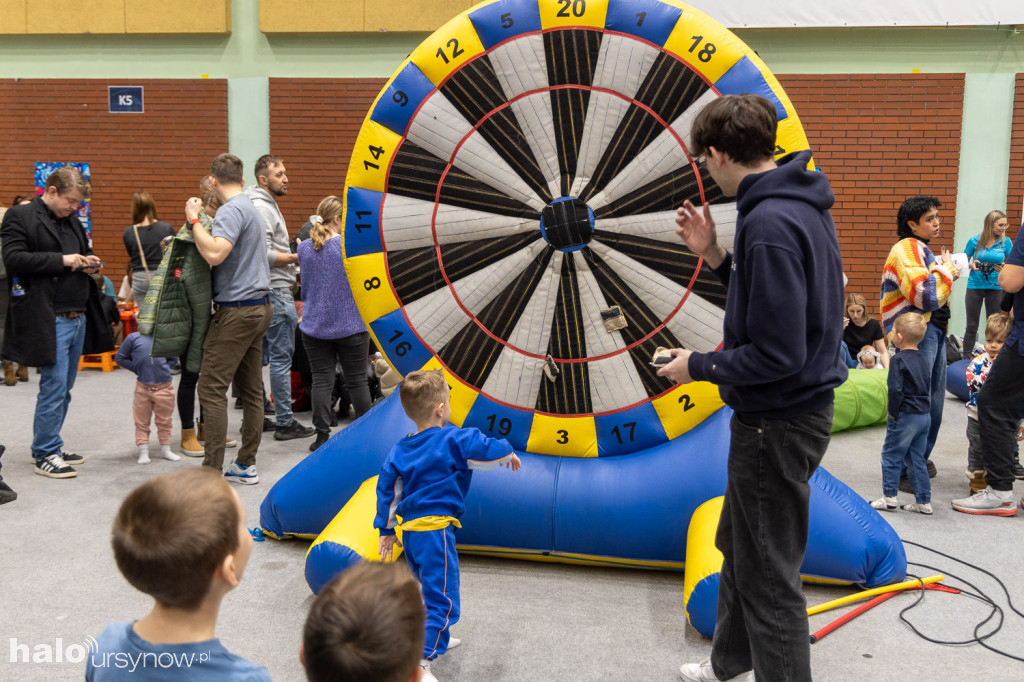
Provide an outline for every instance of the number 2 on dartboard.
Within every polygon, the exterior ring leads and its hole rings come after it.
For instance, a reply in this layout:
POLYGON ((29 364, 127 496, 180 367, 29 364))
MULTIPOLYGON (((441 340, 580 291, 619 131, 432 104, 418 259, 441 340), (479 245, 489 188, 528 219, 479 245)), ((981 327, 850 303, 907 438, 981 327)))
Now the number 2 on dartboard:
POLYGON ((570 7, 571 9, 571 16, 579 17, 583 17, 586 11, 586 0, 558 0, 558 2, 562 7, 556 15, 558 17, 570 17, 570 7))

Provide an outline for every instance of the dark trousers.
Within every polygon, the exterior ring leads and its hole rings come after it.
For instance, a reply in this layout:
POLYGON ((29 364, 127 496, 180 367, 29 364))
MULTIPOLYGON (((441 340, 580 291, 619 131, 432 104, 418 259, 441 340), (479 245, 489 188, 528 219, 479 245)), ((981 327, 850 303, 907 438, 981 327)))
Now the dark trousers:
POLYGON ((980 311, 983 302, 985 309, 985 318, 1000 311, 1000 305, 1003 293, 1002 289, 967 289, 965 297, 966 325, 962 348, 962 359, 972 359, 974 355, 974 347, 978 338, 980 311))
POLYGON ((371 404, 367 380, 369 336, 368 332, 362 332, 347 337, 329 340, 318 339, 303 333, 303 342, 312 372, 312 389, 313 425, 318 431, 329 432, 331 403, 336 364, 340 360, 345 383, 351 398, 357 418, 368 410, 371 404))
POLYGON ((179 361, 181 373, 176 396, 177 402, 177 409, 182 429, 191 429, 195 427, 194 413, 195 407, 195 395, 199 374, 186 370, 187 362, 186 356, 180 356, 179 361))
POLYGON ((204 342, 202 367, 197 388, 204 419, 205 437, 204 444, 205 456, 203 465, 222 470, 227 431, 227 392, 232 380, 236 384, 243 403, 243 415, 240 445, 236 460, 242 466, 252 466, 261 441, 263 424, 262 339, 271 321, 272 309, 269 303, 256 306, 220 308, 214 315, 204 342))
POLYGON ((753 669, 758 682, 811 681, 809 629, 799 572, 807 543, 810 489, 807 482, 820 463, 829 442, 833 413, 831 406, 821 411, 785 420, 760 419, 737 414, 732 417, 727 486, 715 544, 723 554, 711 662, 718 679, 728 679, 753 669))
POLYGON ((978 394, 978 418, 987 484, 996 491, 1009 491, 1013 489, 1014 478, 1012 470, 1016 448, 1015 437, 1018 423, 1024 411, 1024 357, 1017 351, 1023 341, 1018 341, 1014 346, 1006 345, 999 354, 993 364, 986 380, 978 394))

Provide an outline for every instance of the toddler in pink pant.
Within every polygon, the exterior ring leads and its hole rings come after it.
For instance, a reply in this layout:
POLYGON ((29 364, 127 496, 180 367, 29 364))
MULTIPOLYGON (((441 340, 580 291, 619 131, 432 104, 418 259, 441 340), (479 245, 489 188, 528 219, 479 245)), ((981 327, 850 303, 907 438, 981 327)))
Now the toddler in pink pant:
POLYGON ((150 464, 149 449, 150 423, 152 419, 155 423, 162 457, 171 461, 179 460, 180 456, 172 452, 170 446, 175 405, 175 396, 170 368, 165 358, 151 358, 152 338, 135 332, 127 336, 119 348, 115 360, 117 364, 135 373, 137 378, 133 402, 133 411, 139 464, 150 464))

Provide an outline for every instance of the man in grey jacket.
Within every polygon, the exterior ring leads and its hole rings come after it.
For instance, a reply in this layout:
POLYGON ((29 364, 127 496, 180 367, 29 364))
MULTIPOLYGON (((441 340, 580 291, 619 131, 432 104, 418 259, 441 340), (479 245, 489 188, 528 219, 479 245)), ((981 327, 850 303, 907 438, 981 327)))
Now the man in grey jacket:
POLYGON ((295 331, 298 321, 292 291, 296 278, 297 255, 291 253, 286 223, 274 197, 285 196, 288 190, 288 179, 283 161, 267 153, 260 157, 255 164, 256 186, 249 187, 246 191, 262 220, 266 231, 267 256, 270 269, 271 301, 273 305, 273 316, 264 340, 265 361, 269 358, 271 392, 273 396, 276 425, 274 439, 281 440, 309 437, 315 433, 315 429, 303 425, 294 419, 291 407, 291 368, 295 339, 295 331))

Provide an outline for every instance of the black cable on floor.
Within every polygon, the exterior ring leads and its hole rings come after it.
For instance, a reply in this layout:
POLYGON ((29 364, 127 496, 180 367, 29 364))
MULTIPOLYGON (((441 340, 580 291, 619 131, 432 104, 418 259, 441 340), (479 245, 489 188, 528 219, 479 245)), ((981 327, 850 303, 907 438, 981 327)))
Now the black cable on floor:
MULTIPOLYGON (((1003 609, 979 587, 962 577, 936 567, 921 563, 908 561, 908 566, 916 566, 951 577, 975 591, 960 590, 962 595, 975 599, 990 606, 991 610, 987 616, 975 625, 972 639, 961 641, 945 641, 929 637, 921 632, 906 616, 909 611, 917 607, 924 599, 924 590, 923 588, 915 601, 900 612, 900 618, 913 632, 926 641, 943 645, 960 646, 978 644, 995 653, 1013 660, 1024 662, 1024 657, 1015 655, 992 646, 985 641, 1000 631, 1005 620, 1003 609), (998 620, 991 631, 981 634, 982 628, 998 616, 998 620)), ((1014 606, 1012 599, 1004 583, 994 574, 987 570, 951 555, 919 543, 903 539, 904 544, 923 549, 987 575, 999 585, 1005 596, 1010 609, 1024 619, 1024 614, 1014 606)))

